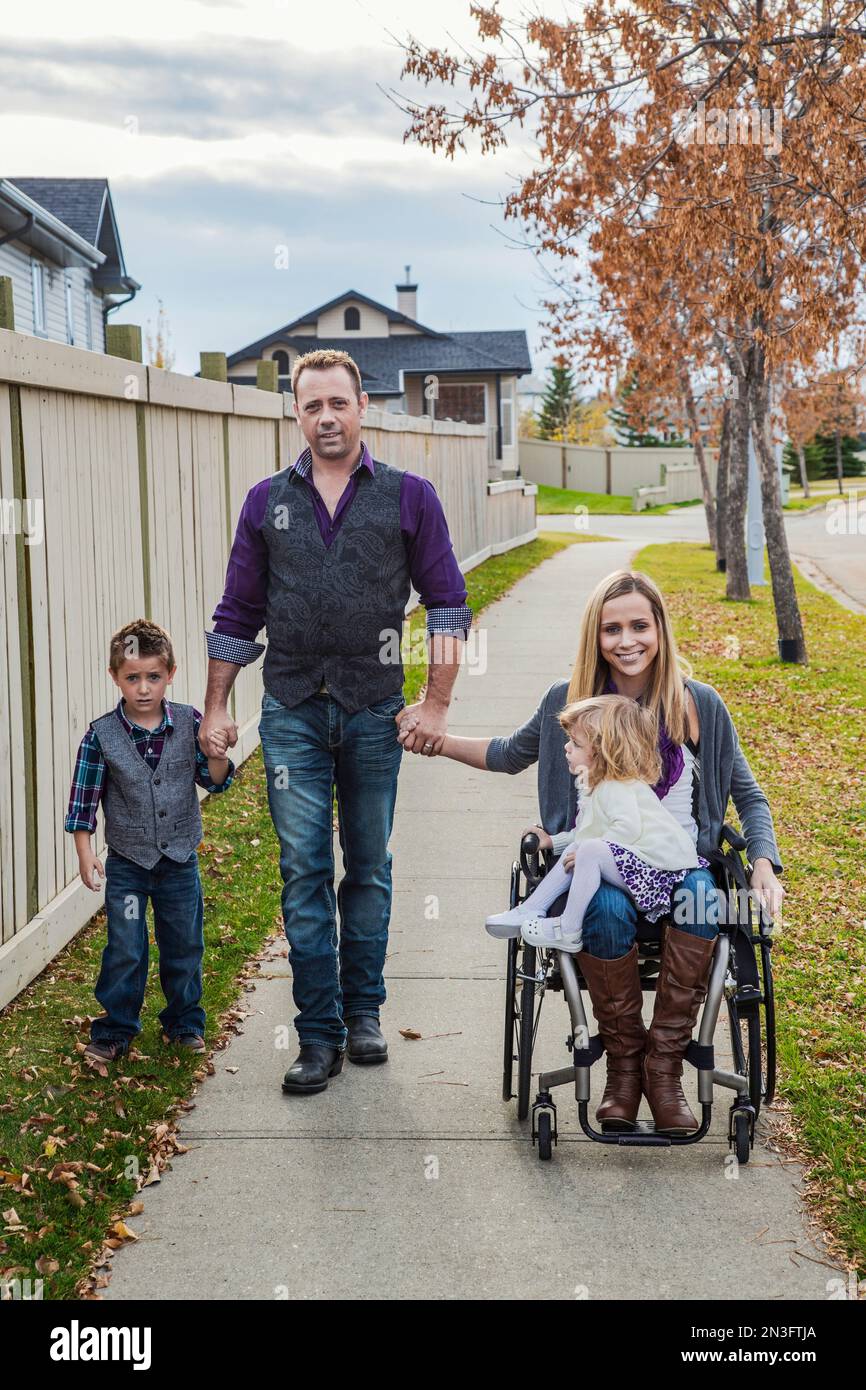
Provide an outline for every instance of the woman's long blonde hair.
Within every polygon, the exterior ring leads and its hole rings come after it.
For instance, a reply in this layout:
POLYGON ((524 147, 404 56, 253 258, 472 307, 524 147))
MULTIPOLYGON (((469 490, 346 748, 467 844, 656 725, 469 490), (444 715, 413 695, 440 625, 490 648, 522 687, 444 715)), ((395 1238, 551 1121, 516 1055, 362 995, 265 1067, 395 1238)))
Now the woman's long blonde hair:
POLYGON ((633 592, 643 595, 650 603, 658 633, 658 652, 655 658, 650 681, 641 701, 657 722, 663 721, 670 737, 676 745, 684 743, 690 734, 685 701, 684 680, 692 675, 690 665, 678 652, 664 598, 655 583, 644 573, 622 569, 609 575, 598 584, 587 602, 582 618, 576 659, 567 694, 569 704, 603 694, 606 682, 613 677, 609 665, 601 654, 599 636, 603 606, 609 601, 633 592))
POLYGON ((571 735, 578 728, 589 743, 595 758, 586 775, 589 791, 603 780, 639 780, 655 786, 662 774, 661 758, 658 749, 658 724, 650 709, 625 696, 609 694, 569 703, 558 715, 560 724, 571 735))

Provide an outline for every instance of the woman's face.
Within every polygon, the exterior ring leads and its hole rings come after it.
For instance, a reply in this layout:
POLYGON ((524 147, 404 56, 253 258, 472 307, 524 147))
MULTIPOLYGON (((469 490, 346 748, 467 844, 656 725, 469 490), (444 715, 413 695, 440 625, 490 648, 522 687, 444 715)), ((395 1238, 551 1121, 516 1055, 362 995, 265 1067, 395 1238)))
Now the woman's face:
POLYGON ((630 678, 648 673, 658 652, 659 642, 658 629, 650 602, 643 594, 635 591, 607 601, 602 608, 599 636, 600 650, 615 679, 618 674, 630 678))

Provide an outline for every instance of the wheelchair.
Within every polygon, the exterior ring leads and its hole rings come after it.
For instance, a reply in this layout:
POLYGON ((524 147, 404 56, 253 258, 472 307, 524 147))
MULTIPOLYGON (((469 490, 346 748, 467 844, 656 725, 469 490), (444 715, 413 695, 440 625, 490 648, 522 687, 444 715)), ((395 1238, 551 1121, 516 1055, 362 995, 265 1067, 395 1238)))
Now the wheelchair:
MULTIPOLYGON (((589 1121, 591 1067, 605 1051, 599 1035, 590 1037, 581 989, 588 988, 577 964, 580 955, 527 945, 519 938, 508 940, 502 1094, 506 1102, 516 1097, 518 1120, 525 1121, 530 1111, 533 1054, 544 997, 549 992, 564 992, 572 1026, 565 1044, 572 1057, 569 1066, 539 1074, 537 1094, 531 1108, 531 1138, 541 1160, 550 1160, 557 1140, 556 1106, 551 1093, 556 1086, 574 1085, 580 1127, 593 1142, 658 1148, 698 1142, 707 1134, 712 1116, 713 1086, 722 1086, 735 1092, 729 1114, 727 1138, 739 1164, 748 1163, 761 1104, 771 1105, 775 1090, 776 1068, 775 1012, 771 956, 773 921, 762 907, 756 915, 748 888, 752 867, 744 860, 745 840, 726 824, 709 865, 721 898, 719 930, 696 1039, 691 1040, 683 1058, 698 1070, 699 1128, 684 1137, 657 1133, 651 1121, 637 1120, 634 1131, 597 1131, 589 1121), (723 1071, 715 1065, 713 1039, 723 997, 727 1008, 735 1071, 723 1071)), ((531 893, 555 861, 551 850, 540 851, 538 836, 530 831, 521 840, 519 857, 512 865, 510 907, 515 907, 531 893)), ((663 925, 674 922, 670 914, 652 923, 639 913, 636 934, 642 989, 654 993, 661 959, 663 925)), ((567 899, 564 894, 547 912, 557 916, 567 899)))

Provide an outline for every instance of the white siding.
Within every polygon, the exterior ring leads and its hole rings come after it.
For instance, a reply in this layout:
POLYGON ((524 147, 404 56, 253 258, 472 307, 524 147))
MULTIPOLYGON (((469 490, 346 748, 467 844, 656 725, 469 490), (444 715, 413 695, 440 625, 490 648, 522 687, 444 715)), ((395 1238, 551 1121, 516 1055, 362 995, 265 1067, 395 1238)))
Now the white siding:
POLYGON ((68 342, 67 329, 65 280, 68 275, 72 286, 74 337, 74 347, 87 348, 91 343, 94 351, 104 352, 104 330, 102 320, 102 295, 92 289, 90 271, 84 267, 72 267, 65 269, 32 254, 28 248, 15 241, 0 246, 0 274, 11 277, 13 288, 13 301, 16 331, 34 334, 33 297, 31 265, 34 259, 44 267, 46 333, 42 336, 64 343, 68 342), (91 320, 92 336, 88 340, 87 327, 88 312, 91 320))

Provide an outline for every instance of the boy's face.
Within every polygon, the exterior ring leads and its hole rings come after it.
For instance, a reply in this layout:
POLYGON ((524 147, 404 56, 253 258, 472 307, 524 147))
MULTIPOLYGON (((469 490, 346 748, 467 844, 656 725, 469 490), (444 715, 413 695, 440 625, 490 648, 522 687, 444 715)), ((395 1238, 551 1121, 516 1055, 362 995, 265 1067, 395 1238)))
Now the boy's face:
POLYGON ((166 689, 176 674, 176 666, 169 670, 163 658, 156 656, 147 656, 134 659, 126 658, 116 672, 109 668, 112 678, 124 697, 127 708, 135 715, 148 715, 158 710, 166 689))

